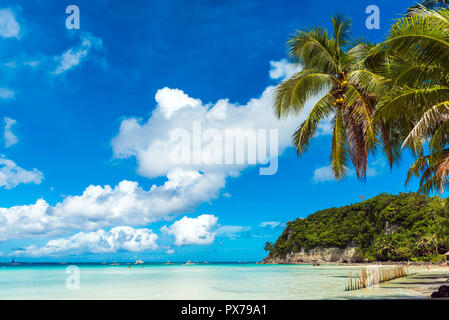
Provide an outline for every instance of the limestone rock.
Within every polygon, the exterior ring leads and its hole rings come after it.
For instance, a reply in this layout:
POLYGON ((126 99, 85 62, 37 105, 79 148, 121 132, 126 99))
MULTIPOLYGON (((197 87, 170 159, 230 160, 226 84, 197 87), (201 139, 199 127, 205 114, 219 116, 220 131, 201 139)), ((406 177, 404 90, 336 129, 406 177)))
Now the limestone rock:
POLYGON ((307 251, 303 249, 299 252, 293 252, 289 253, 284 257, 268 257, 263 260, 263 263, 270 264, 309 264, 326 262, 347 263, 353 263, 362 261, 362 258, 358 255, 355 247, 348 247, 344 249, 333 247, 327 248, 314 248, 307 251))

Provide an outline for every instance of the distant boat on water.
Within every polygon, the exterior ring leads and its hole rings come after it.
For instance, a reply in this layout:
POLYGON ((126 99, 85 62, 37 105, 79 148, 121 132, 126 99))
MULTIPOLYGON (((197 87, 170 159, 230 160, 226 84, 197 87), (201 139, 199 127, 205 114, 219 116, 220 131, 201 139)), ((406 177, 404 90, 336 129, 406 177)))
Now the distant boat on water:
POLYGON ((164 264, 166 265, 170 265, 171 264, 169 260, 164 264))
POLYGON ((116 266, 121 265, 115 261, 110 265, 115 266, 116 266))
POLYGON ((144 261, 139 259, 138 260, 137 259, 135 263, 136 265, 140 264, 144 264, 144 261))
POLYGON ((9 263, 12 265, 19 265, 20 263, 15 262, 15 258, 12 258, 12 261, 9 263))
POLYGON ((195 265, 195 263, 194 263, 189 260, 190 261, 188 261, 183 265, 190 266, 195 265))

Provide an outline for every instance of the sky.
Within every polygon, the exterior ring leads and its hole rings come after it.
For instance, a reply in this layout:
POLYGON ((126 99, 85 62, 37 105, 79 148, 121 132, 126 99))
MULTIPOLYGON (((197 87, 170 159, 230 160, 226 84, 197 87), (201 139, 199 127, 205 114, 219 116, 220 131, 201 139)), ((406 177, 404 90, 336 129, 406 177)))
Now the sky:
MULTIPOLYGON (((303 119, 315 100, 308 101, 304 113, 278 121, 271 110, 274 86, 300 69, 286 60, 286 40, 297 30, 319 25, 330 29, 330 17, 337 12, 353 19, 352 36, 381 42, 392 24, 413 1, 236 1, 108 1, 104 0, 74 1, 0 1, 0 234, 0 261, 10 261, 12 257, 22 261, 127 261, 139 258, 148 261, 260 261, 265 255, 264 242, 277 240, 287 222, 322 209, 360 202, 361 193, 369 198, 382 192, 395 193, 417 190, 416 180, 404 187, 406 171, 413 158, 406 154, 391 172, 381 155, 372 155, 366 183, 359 182, 352 172, 344 181, 336 182, 329 172, 330 131, 329 123, 323 122, 307 153, 299 159, 290 143, 290 136, 303 119), (279 155, 275 174, 260 175, 261 163, 214 165, 192 161, 174 163, 171 157, 175 143, 171 134, 178 129, 192 133, 199 123, 204 132, 213 128, 218 135, 229 129, 264 130, 271 137, 270 129, 276 129, 279 155), (380 29, 366 29, 367 5, 377 5, 380 10, 380 29), (66 8, 69 4, 79 7, 79 28, 68 29, 66 8)), ((269 154, 257 160, 275 161, 269 154)))

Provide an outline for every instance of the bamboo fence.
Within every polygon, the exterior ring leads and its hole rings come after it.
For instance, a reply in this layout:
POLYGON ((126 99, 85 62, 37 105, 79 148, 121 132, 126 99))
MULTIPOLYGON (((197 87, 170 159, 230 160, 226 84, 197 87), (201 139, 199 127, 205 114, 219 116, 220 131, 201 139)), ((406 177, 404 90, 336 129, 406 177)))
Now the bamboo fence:
POLYGON ((348 275, 347 284, 345 290, 348 291, 352 290, 356 290, 369 287, 380 283, 392 280, 397 278, 404 277, 409 275, 409 271, 407 267, 401 266, 395 266, 397 267, 383 268, 373 268, 371 267, 362 269, 361 273, 355 273, 349 272, 348 275))

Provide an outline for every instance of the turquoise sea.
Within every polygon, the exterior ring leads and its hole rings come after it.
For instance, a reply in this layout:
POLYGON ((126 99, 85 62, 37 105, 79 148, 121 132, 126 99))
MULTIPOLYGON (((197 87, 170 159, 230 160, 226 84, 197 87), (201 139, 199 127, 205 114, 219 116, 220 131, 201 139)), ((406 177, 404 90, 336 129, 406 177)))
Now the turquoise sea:
POLYGON ((78 264, 72 267, 68 264, 34 264, 0 265, 0 299, 353 299, 376 298, 401 298, 420 297, 412 288, 404 284, 404 280, 398 279, 377 287, 348 292, 344 290, 346 284, 348 271, 358 271, 361 267, 340 266, 271 265, 225 263, 221 264, 198 264, 189 266, 181 264, 146 264, 142 265, 122 264, 115 266, 107 264, 78 264), (79 289, 74 279, 79 274, 79 289))

